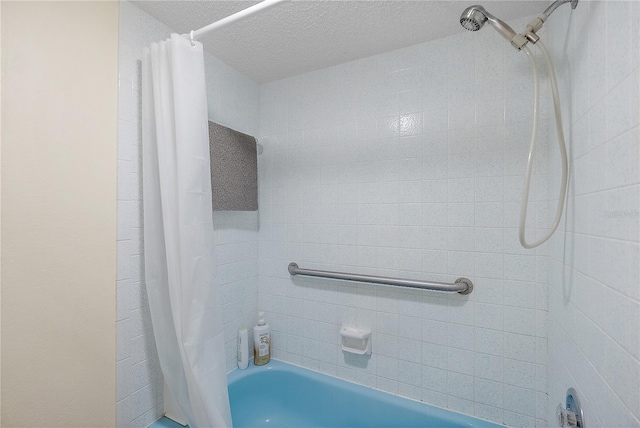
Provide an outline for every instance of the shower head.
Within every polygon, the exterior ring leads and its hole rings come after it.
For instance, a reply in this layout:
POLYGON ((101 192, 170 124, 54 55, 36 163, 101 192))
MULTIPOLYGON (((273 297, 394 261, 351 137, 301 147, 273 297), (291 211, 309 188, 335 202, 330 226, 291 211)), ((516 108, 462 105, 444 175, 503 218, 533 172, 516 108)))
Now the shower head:
POLYGON ((483 7, 479 5, 475 5, 467 8, 463 12, 460 18, 460 24, 466 29, 470 31, 477 31, 482 28, 488 19, 486 15, 486 11, 483 7))
POLYGON ((505 38, 518 50, 522 49, 528 42, 535 43, 540 39, 536 33, 541 28, 548 17, 560 6, 566 3, 570 3, 572 9, 575 9, 579 0, 556 0, 542 13, 536 16, 527 26, 523 33, 517 34, 508 24, 489 13, 482 5, 474 5, 469 7, 464 10, 460 18, 460 24, 466 29, 470 31, 479 31, 487 21, 505 38))
POLYGON ((466 29, 470 31, 477 31, 481 29, 487 21, 504 37, 509 41, 512 42, 517 33, 508 25, 488 12, 481 5, 475 5, 469 7, 464 10, 460 18, 460 24, 466 29))

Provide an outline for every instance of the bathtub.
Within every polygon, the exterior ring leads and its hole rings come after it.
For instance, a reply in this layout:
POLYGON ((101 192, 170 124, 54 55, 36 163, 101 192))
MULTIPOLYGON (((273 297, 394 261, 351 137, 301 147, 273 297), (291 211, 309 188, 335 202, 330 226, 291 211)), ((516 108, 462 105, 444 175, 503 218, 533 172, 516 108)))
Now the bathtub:
POLYGON ((398 427, 478 428, 501 427, 496 424, 396 396, 281 362, 272 360, 268 365, 257 367, 251 364, 247 370, 233 370, 228 376, 232 418, 235 428, 262 427, 398 427))

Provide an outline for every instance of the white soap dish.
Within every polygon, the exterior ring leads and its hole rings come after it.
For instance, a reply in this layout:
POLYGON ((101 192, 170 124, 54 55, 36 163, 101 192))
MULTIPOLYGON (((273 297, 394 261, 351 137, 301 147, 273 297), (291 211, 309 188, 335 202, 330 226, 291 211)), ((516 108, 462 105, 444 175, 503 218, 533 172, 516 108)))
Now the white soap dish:
POLYGON ((342 326, 340 330, 340 334, 342 339, 342 350, 351 353, 361 355, 365 354, 370 355, 371 353, 371 331, 352 327, 346 327, 342 326))

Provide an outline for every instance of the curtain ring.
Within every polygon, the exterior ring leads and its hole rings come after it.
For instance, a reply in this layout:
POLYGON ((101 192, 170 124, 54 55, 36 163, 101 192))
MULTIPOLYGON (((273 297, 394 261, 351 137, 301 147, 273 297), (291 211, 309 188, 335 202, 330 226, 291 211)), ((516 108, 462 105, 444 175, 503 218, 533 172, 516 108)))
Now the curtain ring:
POLYGON ((194 39, 194 32, 192 29, 189 34, 189 37, 192 48, 196 46, 194 39))

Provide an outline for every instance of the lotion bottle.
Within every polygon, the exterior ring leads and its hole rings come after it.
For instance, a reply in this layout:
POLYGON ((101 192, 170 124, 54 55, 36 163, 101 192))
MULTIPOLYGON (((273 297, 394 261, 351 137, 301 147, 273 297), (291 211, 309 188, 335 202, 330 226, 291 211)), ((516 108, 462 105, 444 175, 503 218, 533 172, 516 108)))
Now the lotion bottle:
POLYGON ((237 357, 238 369, 244 369, 248 368, 249 356, 248 332, 246 327, 241 327, 238 331, 238 338, 237 345, 238 343, 237 357))
POLYGON ((266 364, 270 361, 270 349, 271 345, 270 340, 270 330, 269 325, 265 323, 264 316, 264 312, 259 312, 258 317, 259 318, 258 323, 254 328, 254 364, 258 366, 266 364))

